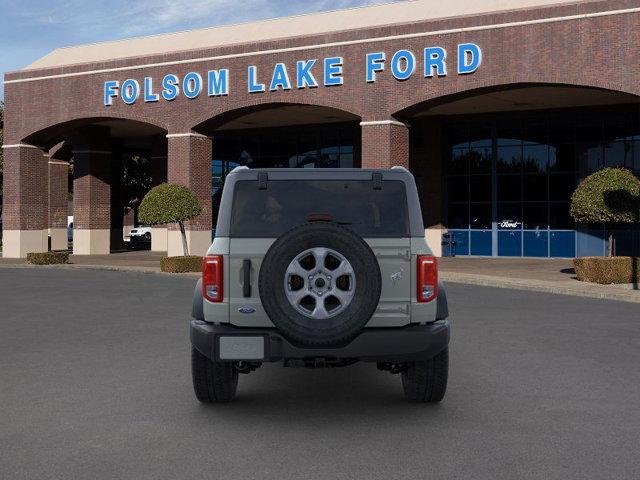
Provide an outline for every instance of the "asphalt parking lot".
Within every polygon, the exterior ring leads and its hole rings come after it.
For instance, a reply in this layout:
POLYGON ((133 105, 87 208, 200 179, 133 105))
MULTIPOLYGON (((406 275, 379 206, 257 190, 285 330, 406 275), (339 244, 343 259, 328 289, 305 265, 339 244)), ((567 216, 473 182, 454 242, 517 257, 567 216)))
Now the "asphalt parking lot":
POLYGON ((453 323, 449 390, 442 405, 409 404, 402 397, 400 379, 365 363, 344 369, 306 370, 269 365, 240 379, 237 402, 227 405, 201 405, 195 400, 191 387, 187 322, 194 280, 149 274, 78 270, 0 269, 0 478, 7 479, 294 479, 526 479, 541 478, 640 479, 638 444, 640 433, 640 309, 636 304, 452 284, 448 286, 453 323))

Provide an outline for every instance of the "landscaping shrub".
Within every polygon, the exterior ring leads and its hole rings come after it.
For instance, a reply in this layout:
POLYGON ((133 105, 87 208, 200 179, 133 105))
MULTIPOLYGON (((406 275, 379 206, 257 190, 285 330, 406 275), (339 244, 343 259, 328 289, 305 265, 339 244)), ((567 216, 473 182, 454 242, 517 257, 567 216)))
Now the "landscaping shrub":
POLYGON ((640 206, 640 180, 633 175, 630 171, 622 168, 606 168, 588 176, 585 180, 583 180, 573 194, 571 200, 571 215, 577 222, 594 223, 634 223, 638 221, 638 210, 640 206))
POLYGON ((574 266, 578 280, 602 284, 628 284, 636 282, 640 282, 640 258, 636 257, 583 257, 574 259, 574 266))
POLYGON ((35 253, 27 253, 27 262, 34 265, 44 265, 63 264, 67 264, 69 260, 69 252, 63 252, 49 251, 51 252, 35 253))
POLYGON ((160 260, 160 267, 162 272, 175 273, 201 272, 202 268, 202 261, 203 257, 199 256, 178 256, 176 257, 165 257, 160 260))
POLYGON ((178 223, 181 232, 183 247, 183 251, 186 257, 189 255, 184 222, 194 218, 201 214, 201 208, 194 193, 184 186, 175 184, 162 184, 155 187, 145 195, 141 203, 138 217, 141 222, 150 225, 161 225, 173 223, 178 223))

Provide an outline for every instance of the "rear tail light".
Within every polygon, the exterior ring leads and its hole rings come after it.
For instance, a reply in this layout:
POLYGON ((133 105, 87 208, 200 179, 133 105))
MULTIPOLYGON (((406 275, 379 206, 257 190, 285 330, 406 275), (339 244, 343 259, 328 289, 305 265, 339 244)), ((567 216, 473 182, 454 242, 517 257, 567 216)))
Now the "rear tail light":
POLYGON ((431 301, 437 297, 438 293, 438 282, 437 261, 436 257, 419 255, 417 258, 417 302, 425 303, 431 301))
POLYGON ((202 293, 204 298, 211 302, 218 303, 223 302, 223 256, 219 255, 212 255, 204 257, 202 267, 202 293))

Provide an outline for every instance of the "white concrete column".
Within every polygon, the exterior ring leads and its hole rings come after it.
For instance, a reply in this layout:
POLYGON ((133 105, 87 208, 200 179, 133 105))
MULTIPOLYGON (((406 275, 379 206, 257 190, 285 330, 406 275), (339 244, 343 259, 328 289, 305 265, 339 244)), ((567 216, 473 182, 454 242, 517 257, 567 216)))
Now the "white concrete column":
MULTIPOLYGON (((186 232, 187 244, 189 251, 189 255, 197 255, 204 256, 211 245, 212 241, 211 236, 211 231, 187 230, 186 232)), ((181 233, 179 230, 174 230, 170 229, 168 232, 168 248, 167 252, 168 256, 180 256, 185 255, 181 233)))
POLYGON ((443 252, 442 245, 442 237, 443 233, 446 233, 445 229, 436 227, 433 227, 425 229, 425 239, 427 244, 429 248, 432 252, 434 256, 438 257, 442 257, 443 252))
POLYGON ((152 241, 151 244, 151 250, 154 252, 168 252, 168 229, 165 227, 152 227, 151 234, 152 241))

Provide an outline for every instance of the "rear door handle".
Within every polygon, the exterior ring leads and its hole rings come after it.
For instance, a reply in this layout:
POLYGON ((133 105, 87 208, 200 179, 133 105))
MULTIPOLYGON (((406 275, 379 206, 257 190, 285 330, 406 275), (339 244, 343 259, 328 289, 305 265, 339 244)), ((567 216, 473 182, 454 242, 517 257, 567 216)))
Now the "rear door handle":
POLYGON ((243 297, 251 297, 251 259, 244 259, 243 262, 243 297))

